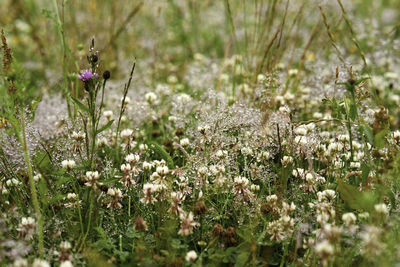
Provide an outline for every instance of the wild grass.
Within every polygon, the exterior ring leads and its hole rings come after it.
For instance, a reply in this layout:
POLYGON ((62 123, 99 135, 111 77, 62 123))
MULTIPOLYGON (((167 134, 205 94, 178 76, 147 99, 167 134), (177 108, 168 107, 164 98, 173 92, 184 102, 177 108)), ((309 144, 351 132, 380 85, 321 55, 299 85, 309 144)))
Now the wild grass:
POLYGON ((399 226, 400 128, 399 28, 400 4, 394 0, 339 0, 333 1, 245 0, 87 1, 4 0, 0 8, 1 41, 0 116, 0 266, 270 266, 393 266, 399 263, 399 226))

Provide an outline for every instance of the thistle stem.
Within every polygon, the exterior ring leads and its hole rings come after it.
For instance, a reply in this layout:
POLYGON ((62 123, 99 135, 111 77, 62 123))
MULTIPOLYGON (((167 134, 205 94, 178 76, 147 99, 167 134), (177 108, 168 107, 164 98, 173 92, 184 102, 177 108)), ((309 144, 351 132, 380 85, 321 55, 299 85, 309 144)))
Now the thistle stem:
POLYGON ((21 111, 21 119, 20 117, 21 130, 22 132, 20 136, 19 136, 22 147, 24 153, 24 157, 27 165, 29 181, 34 209, 38 220, 38 229, 39 249, 39 253, 41 258, 43 258, 44 253, 44 249, 43 226, 43 219, 41 214, 40 207, 35 186, 35 183, 33 177, 33 171, 29 152, 27 144, 26 133, 25 118, 23 109, 21 111))

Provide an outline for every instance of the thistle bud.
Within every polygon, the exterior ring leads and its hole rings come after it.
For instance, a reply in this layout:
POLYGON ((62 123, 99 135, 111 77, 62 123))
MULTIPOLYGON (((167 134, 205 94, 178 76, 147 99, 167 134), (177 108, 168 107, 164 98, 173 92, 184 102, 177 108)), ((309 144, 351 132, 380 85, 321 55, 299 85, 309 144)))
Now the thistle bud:
POLYGON ((91 57, 91 61, 92 63, 96 63, 98 61, 98 57, 97 54, 93 54, 91 57))
POLYGON ((109 70, 105 70, 103 73, 103 78, 104 80, 108 80, 110 77, 110 71, 109 70))

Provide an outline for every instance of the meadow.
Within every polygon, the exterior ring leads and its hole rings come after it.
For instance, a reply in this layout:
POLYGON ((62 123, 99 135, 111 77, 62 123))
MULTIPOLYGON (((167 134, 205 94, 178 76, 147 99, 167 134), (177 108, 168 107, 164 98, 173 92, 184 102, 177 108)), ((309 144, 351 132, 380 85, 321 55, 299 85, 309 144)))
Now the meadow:
POLYGON ((0 12, 0 266, 32 267, 112 266, 400 266, 400 0, 26 0, 1 0, 0 12))

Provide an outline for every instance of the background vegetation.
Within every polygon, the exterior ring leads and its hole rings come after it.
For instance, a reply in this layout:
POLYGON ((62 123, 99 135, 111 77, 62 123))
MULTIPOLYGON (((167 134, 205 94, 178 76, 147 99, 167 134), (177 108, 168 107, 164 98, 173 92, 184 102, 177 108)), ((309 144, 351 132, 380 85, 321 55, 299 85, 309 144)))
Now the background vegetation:
POLYGON ((400 52, 400 2, 395 0, 337 0, 333 1, 283 0, 175 0, 153 1, 3 0, 0 6, 1 49, 0 114, 0 264, 6 266, 112 266, 153 265, 244 266, 252 265, 307 266, 392 266, 399 263, 399 226, 400 64, 398 56, 400 52))

